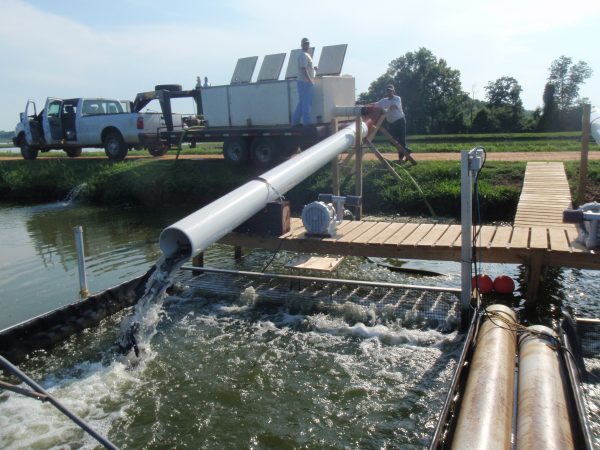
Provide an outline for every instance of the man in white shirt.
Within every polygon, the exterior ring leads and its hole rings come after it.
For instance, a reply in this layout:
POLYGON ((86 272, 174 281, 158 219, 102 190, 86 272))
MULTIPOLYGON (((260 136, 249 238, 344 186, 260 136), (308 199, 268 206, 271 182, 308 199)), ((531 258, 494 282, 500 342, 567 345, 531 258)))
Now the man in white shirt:
POLYGON ((303 51, 299 56, 297 61, 298 67, 297 82, 297 86, 299 98, 298 104, 292 116, 292 126, 299 126, 301 118, 305 126, 311 122, 310 118, 314 93, 314 88, 315 68, 313 64, 312 58, 309 52, 310 44, 308 38, 303 38, 301 42, 301 47, 303 51))
MULTIPOLYGON (((406 124, 405 115, 403 111, 401 98, 395 94, 395 87, 391 84, 386 87, 386 96, 374 104, 376 106, 387 111, 386 118, 386 128, 395 140, 399 142, 410 155, 411 151, 406 144, 406 124)), ((403 157, 402 153, 399 151, 399 160, 402 161, 403 157)))

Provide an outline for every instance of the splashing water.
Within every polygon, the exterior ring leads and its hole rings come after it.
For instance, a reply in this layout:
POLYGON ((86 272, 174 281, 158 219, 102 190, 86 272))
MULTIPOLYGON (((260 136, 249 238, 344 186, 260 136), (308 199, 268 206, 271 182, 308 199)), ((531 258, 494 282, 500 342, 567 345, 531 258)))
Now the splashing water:
POLYGON ((73 203, 77 198, 80 193, 88 187, 87 183, 81 183, 70 190, 66 196, 62 201, 61 203, 65 205, 69 205, 73 203))
POLYGON ((122 352, 131 363, 136 363, 135 359, 143 355, 153 355, 149 344, 156 331, 157 325, 162 315, 162 306, 167 288, 171 285, 176 273, 188 258, 184 257, 167 258, 163 255, 157 262, 152 273, 147 282, 145 293, 136 304, 132 315, 122 322, 120 335, 117 344, 122 352))

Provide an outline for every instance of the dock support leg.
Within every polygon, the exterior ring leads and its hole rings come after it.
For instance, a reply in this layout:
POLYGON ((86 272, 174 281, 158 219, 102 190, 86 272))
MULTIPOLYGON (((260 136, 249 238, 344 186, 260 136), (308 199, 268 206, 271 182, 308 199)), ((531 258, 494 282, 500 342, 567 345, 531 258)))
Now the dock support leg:
POLYGON ((529 263, 527 280, 526 303, 527 308, 532 308, 536 306, 541 278, 544 266, 542 264, 542 255, 535 251, 531 256, 529 263))
MULTIPOLYGON (((204 265, 204 253, 202 252, 192 258, 192 265, 195 267, 203 267, 204 265)), ((199 271, 193 271, 192 274, 195 275, 199 275, 203 272, 199 271)))
POLYGON ((240 246, 235 246, 234 249, 234 258, 236 262, 236 263, 240 263, 242 259, 242 247, 240 246))

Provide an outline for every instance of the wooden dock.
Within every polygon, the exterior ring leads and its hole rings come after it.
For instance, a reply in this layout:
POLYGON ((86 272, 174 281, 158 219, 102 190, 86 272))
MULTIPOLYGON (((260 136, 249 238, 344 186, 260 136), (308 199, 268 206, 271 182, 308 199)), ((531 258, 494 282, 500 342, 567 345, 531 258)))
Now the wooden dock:
MULTIPOLYGON (((476 228, 478 255, 480 262, 526 264, 529 269, 529 286, 527 297, 531 300, 536 296, 543 267, 548 266, 600 270, 600 252, 587 249, 576 241, 578 232, 574 224, 562 224, 562 211, 571 206, 569 187, 562 163, 542 163, 532 162, 527 165, 523 188, 513 226, 483 226, 476 228)), ((344 221, 338 226, 335 237, 308 236, 300 218, 291 218, 291 231, 278 237, 274 237, 232 233, 224 237, 220 242, 240 247, 282 250, 311 254, 432 260, 461 261, 461 226, 456 224, 406 223, 376 221, 344 221)))

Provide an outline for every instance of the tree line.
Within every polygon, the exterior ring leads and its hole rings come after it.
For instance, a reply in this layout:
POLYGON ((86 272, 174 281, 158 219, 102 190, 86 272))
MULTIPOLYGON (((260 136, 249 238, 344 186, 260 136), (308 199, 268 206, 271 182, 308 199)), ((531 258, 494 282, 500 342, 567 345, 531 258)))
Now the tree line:
POLYGON ((485 101, 476 100, 463 90, 460 80, 460 71, 449 67, 444 59, 438 59, 429 49, 421 48, 415 52, 409 52, 391 62, 386 72, 371 83, 367 92, 360 94, 358 103, 372 103, 385 96, 386 85, 393 84, 402 101, 407 123, 407 132, 412 134, 525 132, 540 131, 572 131, 581 130, 582 104, 589 101, 579 97, 579 88, 592 74, 592 69, 583 61, 574 62, 571 57, 561 56, 550 64, 547 82, 540 94, 543 99, 543 108, 538 108, 534 111, 525 111, 521 98, 522 87, 514 77, 504 76, 487 83, 485 101))

